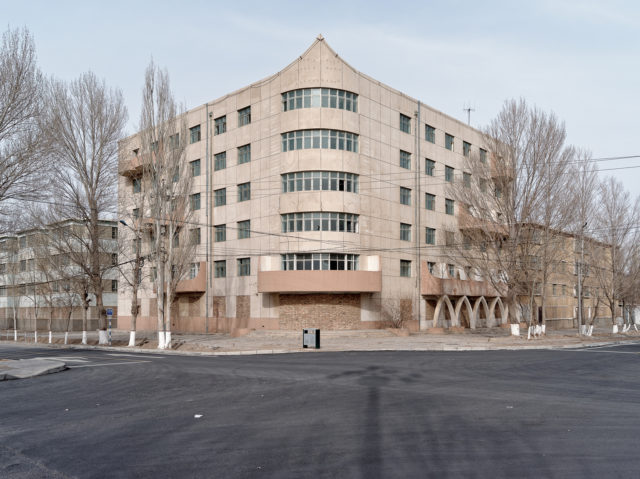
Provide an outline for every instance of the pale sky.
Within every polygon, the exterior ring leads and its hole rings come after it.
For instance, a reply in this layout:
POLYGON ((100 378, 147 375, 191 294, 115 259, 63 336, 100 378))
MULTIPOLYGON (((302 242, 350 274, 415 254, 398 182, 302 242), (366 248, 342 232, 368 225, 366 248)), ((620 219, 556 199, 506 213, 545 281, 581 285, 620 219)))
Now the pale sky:
MULTIPOLYGON (((0 28, 25 26, 34 34, 40 67, 45 74, 71 80, 88 69, 123 91, 130 116, 129 133, 135 132, 138 121, 144 70, 151 57, 170 73, 174 95, 188 110, 277 72, 303 53, 321 32, 330 46, 354 68, 439 110, 466 122, 465 104, 475 107, 470 124, 480 128, 496 115, 505 99, 521 97, 566 121, 569 143, 591 150, 594 158, 640 155, 640 3, 635 1, 544 0, 518 1, 349 1, 290 2, 269 0, 229 2, 178 1, 30 1, 0 0, 0 28)), ((640 195, 640 158, 601 162, 600 169, 632 167, 603 173, 622 179, 633 196, 640 195)))

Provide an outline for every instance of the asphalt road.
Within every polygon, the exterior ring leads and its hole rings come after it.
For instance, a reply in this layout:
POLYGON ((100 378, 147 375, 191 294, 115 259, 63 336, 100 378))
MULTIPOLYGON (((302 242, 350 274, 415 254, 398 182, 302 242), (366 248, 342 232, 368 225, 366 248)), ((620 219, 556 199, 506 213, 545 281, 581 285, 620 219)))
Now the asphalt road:
POLYGON ((399 478, 422 477, 581 477, 639 477, 640 465, 640 343, 624 346, 576 350, 543 351, 396 352, 308 353, 261 356, 197 357, 113 353, 0 346, 0 358, 64 357, 71 369, 57 374, 0 383, 0 478, 125 477, 182 478, 291 477, 399 478))

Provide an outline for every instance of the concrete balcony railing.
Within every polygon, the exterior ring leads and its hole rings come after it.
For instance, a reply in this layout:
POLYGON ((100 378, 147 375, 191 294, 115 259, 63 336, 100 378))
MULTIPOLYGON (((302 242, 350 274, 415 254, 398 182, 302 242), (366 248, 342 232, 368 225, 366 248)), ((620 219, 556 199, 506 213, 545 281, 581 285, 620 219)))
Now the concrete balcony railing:
POLYGON ((261 268, 258 272, 258 292, 265 293, 366 293, 382 292, 382 274, 379 267, 379 256, 365 258, 376 258, 365 262, 377 270, 359 270, 355 271, 339 270, 295 270, 291 271, 269 270, 269 261, 264 261, 267 257, 261 258, 261 268))
POLYGON ((454 278, 438 278, 429 273, 426 262, 423 263, 421 278, 421 295, 428 296, 440 296, 444 295, 451 296, 463 296, 480 297, 478 296, 490 297, 503 296, 504 292, 498 291, 489 281, 483 281, 465 280, 454 278))
MULTIPOLYGON (((206 262, 199 262, 199 268, 198 273, 194 279, 185 279, 178 282, 176 288, 176 294, 204 293, 206 290, 206 262)), ((154 281, 153 288, 153 292, 157 294, 157 288, 154 281)))
POLYGON ((141 159, 139 156, 135 156, 127 160, 121 160, 119 163, 118 173, 122 176, 127 176, 132 177, 141 176, 143 167, 141 159))

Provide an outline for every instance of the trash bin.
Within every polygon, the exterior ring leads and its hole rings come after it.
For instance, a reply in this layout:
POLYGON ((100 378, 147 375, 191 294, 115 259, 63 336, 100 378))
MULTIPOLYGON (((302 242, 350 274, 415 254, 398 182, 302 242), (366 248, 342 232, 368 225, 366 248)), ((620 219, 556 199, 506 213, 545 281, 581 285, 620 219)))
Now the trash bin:
POLYGON ((320 349, 320 329, 314 328, 307 329, 303 329, 303 348, 311 348, 320 349))

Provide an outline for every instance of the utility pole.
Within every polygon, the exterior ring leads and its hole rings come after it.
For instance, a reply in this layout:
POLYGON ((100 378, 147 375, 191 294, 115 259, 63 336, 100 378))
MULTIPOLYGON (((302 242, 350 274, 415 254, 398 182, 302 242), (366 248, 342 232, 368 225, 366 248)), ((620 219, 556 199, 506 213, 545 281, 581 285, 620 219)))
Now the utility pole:
POLYGON ((582 325, 582 270, 584 259, 584 230, 587 225, 587 221, 582 225, 581 232, 581 250, 580 261, 578 265, 578 303, 578 334, 581 335, 582 333, 581 327, 582 325))

